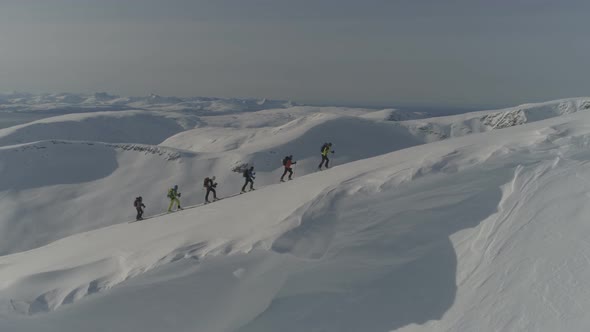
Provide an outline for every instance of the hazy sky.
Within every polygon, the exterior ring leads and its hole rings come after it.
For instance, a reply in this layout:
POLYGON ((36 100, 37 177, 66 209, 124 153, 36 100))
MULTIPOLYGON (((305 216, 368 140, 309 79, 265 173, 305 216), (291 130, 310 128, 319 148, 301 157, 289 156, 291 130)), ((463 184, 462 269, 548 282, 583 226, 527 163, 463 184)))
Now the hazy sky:
POLYGON ((582 0, 224 0, 0 0, 0 90, 43 92, 85 92, 104 91, 124 95, 144 95, 150 93, 183 96, 264 97, 309 102, 370 104, 462 106, 498 106, 576 96, 590 95, 590 1, 582 0))

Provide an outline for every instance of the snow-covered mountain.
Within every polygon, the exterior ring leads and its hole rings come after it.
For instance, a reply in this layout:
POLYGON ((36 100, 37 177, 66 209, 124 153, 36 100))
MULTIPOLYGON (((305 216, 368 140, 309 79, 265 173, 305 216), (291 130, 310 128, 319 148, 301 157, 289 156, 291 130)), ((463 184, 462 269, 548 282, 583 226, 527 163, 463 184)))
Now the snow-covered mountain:
MULTIPOLYGON (((128 105, 149 102, 130 99, 121 103, 130 109, 89 109, 77 114, 63 114, 0 130, 0 230, 0 331, 467 331, 584 331, 589 323, 585 279, 590 273, 586 201, 590 195, 590 125, 590 98, 579 98, 453 116, 418 119, 421 115, 385 110, 264 104, 251 108, 189 113, 177 105, 191 101, 151 97, 158 109, 128 105), (166 189, 178 183, 186 210, 133 223, 133 198, 143 195, 147 216, 159 214, 167 209, 166 189), (256 165, 256 191, 230 198, 239 191, 244 179, 230 169, 242 163, 256 165), (229 198, 202 207, 202 179, 211 175, 217 175, 219 196, 229 198), (333 168, 317 173, 320 145, 327 141, 334 142, 333 168), (281 158, 292 153, 297 161, 294 180, 279 184, 281 158)), ((98 93, 91 102, 60 94, 63 104, 106 103, 122 98, 98 93)), ((26 95, 0 98, 18 104, 56 103, 26 95)))
POLYGON ((272 108, 281 108, 293 106, 293 102, 275 100, 259 99, 242 99, 199 97, 183 98, 161 96, 154 94, 142 97, 123 97, 102 92, 93 94, 74 94, 70 93, 48 94, 36 94, 12 92, 13 93, 0 93, 0 112, 6 111, 17 112, 39 112, 65 114, 80 112, 93 112, 97 110, 111 111, 137 109, 157 111, 170 110, 200 113, 246 112, 272 108))
POLYGON ((435 141, 452 137, 456 137, 498 129, 506 128, 578 112, 585 111, 590 109, 590 98, 573 98, 541 103, 531 104, 527 104, 500 110, 473 112, 453 116, 441 117, 434 119, 421 119, 413 121, 407 121, 405 124, 409 127, 411 131, 418 135, 424 136, 430 141, 435 141))

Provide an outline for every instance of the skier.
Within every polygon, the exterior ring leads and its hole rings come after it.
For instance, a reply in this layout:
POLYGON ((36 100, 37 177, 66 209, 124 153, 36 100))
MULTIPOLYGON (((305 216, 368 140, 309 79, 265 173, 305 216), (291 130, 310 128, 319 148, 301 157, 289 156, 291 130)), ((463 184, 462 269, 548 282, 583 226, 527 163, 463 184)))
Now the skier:
POLYGON ((287 173, 289 173, 288 180, 292 180, 293 171, 291 166, 297 163, 294 161, 293 160, 293 156, 291 155, 288 156, 286 156, 283 160, 284 172, 281 177, 280 181, 283 182, 284 182, 284 178, 287 173))
POLYGON ((177 206, 177 210, 183 210, 180 205, 179 197, 181 197, 181 193, 178 192, 178 185, 173 186, 175 187, 169 189, 167 197, 171 200, 169 205, 168 212, 172 212, 172 208, 174 203, 176 202, 177 206))
POLYGON ((328 155, 330 152, 333 153, 335 152, 332 150, 330 150, 332 146, 332 143, 324 143, 324 144, 321 148, 321 154, 322 158, 321 162, 318 167, 320 171, 321 169, 322 171, 322 166, 325 164, 326 169, 329 168, 329 160, 328 155))
POLYGON ((242 188, 241 192, 244 193, 245 193, 246 186, 250 183, 250 190, 255 190, 253 187, 253 185, 255 177, 254 167, 253 166, 248 169, 246 169, 243 171, 243 175, 245 179, 245 183, 242 188))
POLYGON ((210 178, 206 177, 204 181, 204 186, 207 190, 205 198, 205 203, 210 203, 209 199, 209 195, 212 191, 214 199, 212 200, 217 201, 218 199, 216 195, 216 190, 213 188, 216 188, 217 184, 215 181, 216 177, 214 176, 210 178))
POLYGON ((142 217, 144 210, 143 212, 143 208, 145 208, 145 206, 142 202, 142 197, 140 196, 141 197, 137 197, 134 202, 134 207, 136 208, 137 212, 136 221, 143 220, 143 217, 142 217))

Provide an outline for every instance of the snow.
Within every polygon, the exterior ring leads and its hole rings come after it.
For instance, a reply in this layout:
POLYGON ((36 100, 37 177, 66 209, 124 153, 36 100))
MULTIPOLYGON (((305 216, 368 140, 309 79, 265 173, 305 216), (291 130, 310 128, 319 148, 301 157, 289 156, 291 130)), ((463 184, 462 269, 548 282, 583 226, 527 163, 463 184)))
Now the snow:
POLYGON ((103 92, 91 94, 73 94, 69 93, 49 94, 36 94, 13 92, 11 93, 0 93, 0 111, 23 112, 39 112, 61 114, 68 113, 93 112, 97 110, 112 111, 135 109, 158 111, 182 111, 203 114, 211 114, 245 112, 256 111, 266 109, 292 107, 294 103, 287 101, 283 101, 263 99, 242 99, 199 97, 185 98, 170 96, 161 96, 154 94, 141 97, 121 97, 103 92))
POLYGON ((435 141, 452 137, 456 137, 498 129, 507 128, 533 122, 582 111, 586 111, 590 109, 590 98, 573 98, 533 104, 527 104, 496 111, 489 111, 473 112, 459 115, 412 121, 406 121, 404 124, 408 126, 410 130, 418 135, 423 136, 430 141, 435 141))
POLYGON ((90 141, 117 143, 126 142, 150 144, 158 144, 170 136, 196 126, 199 121, 195 115, 169 114, 161 112, 136 111, 100 112, 70 114, 46 118, 0 130, 0 146, 12 145, 54 139, 67 140, 90 141))
POLYGON ((185 115, 178 111, 148 110, 96 112, 63 115, 1 130, 0 166, 4 175, 0 181, 0 235, 0 331, 10 331, 412 331, 584 331, 590 322, 585 312, 590 306, 586 281, 590 275, 590 250, 587 200, 590 196, 590 114, 586 97, 511 108, 420 120, 391 121, 391 111, 299 106, 227 114, 185 115), (244 179, 229 170, 238 162, 254 163, 258 172, 255 191, 203 206, 202 178, 208 174, 217 176, 220 197, 236 194, 244 179), (147 216, 166 210, 165 189, 179 183, 183 205, 193 208, 133 223, 132 198, 143 194, 147 216), (316 173, 320 145, 325 141, 334 141, 334 168, 316 173), (279 185, 281 157, 292 153, 297 161, 294 180, 279 185), (160 123, 176 123, 176 130, 157 129, 152 142, 140 129, 160 123), (134 120, 119 125, 134 135, 109 134, 108 127, 128 117, 134 120))

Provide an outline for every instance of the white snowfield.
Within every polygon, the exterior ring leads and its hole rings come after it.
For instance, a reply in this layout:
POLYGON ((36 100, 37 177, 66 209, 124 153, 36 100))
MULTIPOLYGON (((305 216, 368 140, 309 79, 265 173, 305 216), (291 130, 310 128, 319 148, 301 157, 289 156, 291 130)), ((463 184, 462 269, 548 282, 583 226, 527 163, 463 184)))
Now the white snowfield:
POLYGON ((141 97, 122 97, 106 93, 84 94, 61 93, 55 94, 36 94, 13 92, 11 93, 0 93, 0 111, 23 112, 40 112, 56 114, 103 111, 136 109, 158 111, 164 110, 171 111, 187 111, 202 114, 213 114, 256 111, 272 108, 281 108, 293 106, 293 102, 275 100, 259 99, 238 99, 199 97, 187 98, 165 97, 154 94, 141 97))
MULTIPOLYGON (((301 107, 193 117, 189 130, 174 132, 158 146, 137 142, 92 141, 83 137, 45 140, 0 148, 1 251, 0 262, 0 331, 491 331, 586 331, 590 321, 585 313, 590 307, 590 239, 589 207, 590 191, 590 98, 578 98, 495 111, 400 122, 389 120, 390 110, 380 111, 301 107), (133 223, 132 199, 143 194, 148 216, 166 209, 166 188, 178 183, 186 206, 203 202, 202 180, 205 175, 217 175, 221 197, 238 193, 244 178, 229 169, 241 162, 255 163, 258 190, 207 205, 133 223), (316 173, 320 145, 325 141, 334 142, 334 168, 316 173), (278 184, 284 154, 295 155, 295 180, 278 184), (429 125, 444 136, 418 129, 429 125)), ((67 115, 65 119, 44 119, 45 123, 66 123, 72 127, 87 116, 67 115)), ((179 113, 153 115, 162 121, 177 120, 179 113)), ((0 140, 18 131, 20 127, 0 131, 0 140)), ((30 126, 29 137, 39 137, 38 126, 30 126)))
POLYGON ((0 129, 0 146, 20 144, 54 139, 92 141, 117 143, 124 142, 129 142, 149 144, 158 144, 170 136, 188 129, 192 129, 197 125, 199 120, 196 116, 166 112, 155 112, 135 110, 128 111, 113 111, 71 114, 51 117, 7 128, 0 129))

